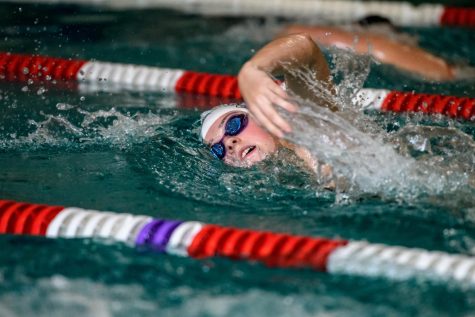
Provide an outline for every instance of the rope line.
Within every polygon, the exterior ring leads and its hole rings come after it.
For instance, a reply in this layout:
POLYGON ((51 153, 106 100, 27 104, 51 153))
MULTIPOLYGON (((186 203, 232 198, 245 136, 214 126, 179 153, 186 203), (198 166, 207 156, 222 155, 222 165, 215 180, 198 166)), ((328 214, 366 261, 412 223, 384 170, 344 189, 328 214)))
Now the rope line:
MULTIPOLYGON (((359 1, 337 0, 280 0, 266 1, 244 0, 159 0, 143 0, 139 1, 121 0, 65 0, 62 2, 90 5, 103 6, 118 10, 126 10, 132 8, 161 8, 179 10, 195 14, 234 16, 270 16, 294 18, 299 17, 305 17, 335 23, 350 23, 370 15, 379 15, 390 19, 394 24, 404 26, 433 26, 438 25, 475 26, 475 8, 445 6, 438 4, 428 3, 415 5, 404 1, 359 1)), ((57 3, 57 0, 37 0, 34 2, 45 3, 57 3)), ((28 2, 32 0, 15 0, 15 2, 28 2)))
POLYGON ((475 260, 471 257, 424 250, 420 249, 414 249, 378 244, 370 244, 366 242, 351 241, 345 246, 334 251, 330 256, 328 265, 330 273, 339 273, 352 275, 377 276, 381 276, 390 277, 394 279, 405 279, 423 274, 427 276, 434 275, 446 280, 452 279, 462 282, 475 283, 475 260))
POLYGON ((385 111, 402 112, 421 112, 431 114, 440 114, 456 118, 462 118, 466 120, 473 120, 475 115, 475 98, 461 98, 450 96, 433 95, 409 93, 394 91, 387 94, 381 105, 381 109, 385 111))
POLYGON ((270 267, 291 268, 309 268, 333 274, 341 274, 374 277, 382 277, 394 280, 403 280, 423 276, 430 279, 441 280, 451 280, 475 286, 475 258, 467 256, 420 249, 369 243, 368 242, 300 236, 288 234, 220 226, 191 221, 184 222, 123 213, 104 212, 77 208, 68 208, 0 200, 0 234, 39 235, 51 238, 101 238, 129 244, 138 248, 146 248, 153 251, 200 259, 219 256, 235 260, 246 260, 263 263, 270 267))
MULTIPOLYGON (((114 85, 131 89, 196 94, 238 100, 242 98, 236 76, 204 73, 183 70, 114 63, 107 63, 95 61, 72 60, 42 56, 34 56, 6 53, 0 53, 0 78, 9 81, 58 81, 78 83, 91 83, 101 85, 114 85)), ((354 101, 360 103, 363 108, 397 112, 420 112, 428 114, 439 114, 454 118, 475 121, 475 98, 425 94, 410 92, 391 91, 382 89, 369 89, 363 89, 355 96, 354 101)))

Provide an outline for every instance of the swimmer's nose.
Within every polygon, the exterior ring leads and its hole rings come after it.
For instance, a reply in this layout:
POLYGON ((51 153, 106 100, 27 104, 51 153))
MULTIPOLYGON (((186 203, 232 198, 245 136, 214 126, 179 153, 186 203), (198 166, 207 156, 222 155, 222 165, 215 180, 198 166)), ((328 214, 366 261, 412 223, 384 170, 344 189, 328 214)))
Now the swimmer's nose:
POLYGON ((231 137, 226 137, 224 141, 224 146, 225 144, 226 149, 229 153, 233 153, 236 148, 236 147, 240 141, 238 137, 234 136, 229 136, 231 137))

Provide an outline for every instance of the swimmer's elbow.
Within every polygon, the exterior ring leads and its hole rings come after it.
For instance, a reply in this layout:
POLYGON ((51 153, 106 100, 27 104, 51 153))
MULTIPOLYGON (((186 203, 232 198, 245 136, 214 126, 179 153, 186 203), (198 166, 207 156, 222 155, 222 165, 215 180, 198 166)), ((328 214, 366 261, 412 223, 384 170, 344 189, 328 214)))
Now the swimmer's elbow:
POLYGON ((295 33, 294 36, 303 42, 313 42, 311 35, 306 32, 301 32, 299 33, 295 33))
POLYGON ((286 46, 293 48, 294 55, 296 52, 296 58, 298 55, 301 62, 308 63, 313 62, 315 56, 321 54, 319 48, 312 38, 308 33, 298 33, 287 36, 286 46))
POLYGON ((302 33, 298 33, 292 34, 288 36, 289 42, 297 44, 302 48, 311 49, 315 46, 315 43, 312 38, 310 34, 304 32, 302 33))

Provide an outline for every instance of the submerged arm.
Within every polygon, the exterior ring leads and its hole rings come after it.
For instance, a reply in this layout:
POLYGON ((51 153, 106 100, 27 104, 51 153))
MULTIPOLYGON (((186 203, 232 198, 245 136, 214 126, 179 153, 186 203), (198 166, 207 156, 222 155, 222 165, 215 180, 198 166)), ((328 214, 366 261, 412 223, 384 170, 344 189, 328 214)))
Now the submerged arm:
MULTIPOLYGON (((271 76, 284 75, 287 85, 291 90, 302 98, 320 101, 305 82, 296 75, 300 72, 309 72, 313 80, 319 80, 331 87, 330 78, 330 72, 326 60, 318 47, 308 35, 300 34, 295 34, 279 38, 271 42, 258 51, 241 69, 238 76, 239 88, 248 108, 260 124, 277 137, 283 137, 283 132, 291 132, 291 126, 274 110, 274 104, 292 112, 297 110, 296 106, 288 101, 288 95, 274 80, 271 76)), ((325 104, 331 108, 331 105, 325 104)))
POLYGON ((371 54, 373 57, 381 62, 393 65, 400 68, 417 74, 428 79, 441 81, 455 79, 455 74, 453 68, 445 60, 430 53, 417 46, 405 44, 383 36, 383 35, 366 32, 349 32, 336 27, 314 26, 293 25, 284 30, 282 34, 288 34, 304 32, 310 35, 319 44, 325 46, 334 46, 345 49, 352 49, 361 54, 371 54))

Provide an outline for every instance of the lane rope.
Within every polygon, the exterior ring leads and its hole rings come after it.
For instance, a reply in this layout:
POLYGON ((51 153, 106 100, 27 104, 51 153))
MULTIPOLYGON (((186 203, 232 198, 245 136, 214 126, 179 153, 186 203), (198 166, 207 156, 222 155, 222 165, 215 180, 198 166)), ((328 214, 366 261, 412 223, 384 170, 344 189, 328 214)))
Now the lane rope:
POLYGON ((270 267, 289 268, 308 268, 328 273, 402 280, 421 277, 438 281, 455 281, 475 287, 475 258, 463 255, 365 242, 293 235, 289 234, 221 226, 192 221, 181 221, 161 219, 138 215, 88 210, 74 207, 68 208, 27 203, 4 200, 0 200, 0 234, 35 235, 50 238, 100 238, 125 243, 131 246, 152 251, 199 259, 214 257, 222 257, 234 260, 244 260, 262 263, 270 267))
MULTIPOLYGON (((0 53, 0 79, 7 81, 13 81, 27 82, 31 80, 35 82, 40 82, 62 81, 78 83, 90 83, 108 85, 117 85, 134 90, 147 90, 174 93, 186 93, 234 99, 241 99, 236 76, 217 74, 212 74, 174 69, 126 64, 56 58, 52 57, 4 53, 0 53)), ((355 96, 354 101, 363 104, 365 108, 384 111, 403 112, 420 112, 428 114, 439 114, 450 117, 466 120, 475 120, 475 98, 425 94, 410 92, 393 91, 367 88, 362 90, 355 96)))
MULTIPOLYGON (((475 8, 446 6, 428 3, 416 5, 401 1, 359 1, 337 0, 270 0, 266 1, 244 0, 143 0, 139 1, 121 0, 64 0, 59 2, 64 4, 69 3, 101 6, 119 10, 126 10, 132 8, 160 8, 180 10, 194 14, 237 16, 272 16, 293 18, 298 17, 304 17, 327 22, 338 23, 352 22, 370 15, 380 15, 388 18, 397 25, 408 26, 433 26, 438 25, 475 26, 475 8)), ((35 0, 34 3, 44 3, 57 4, 59 0, 35 0)), ((25 3, 32 2, 32 0, 6 0, 18 3, 25 3)))

